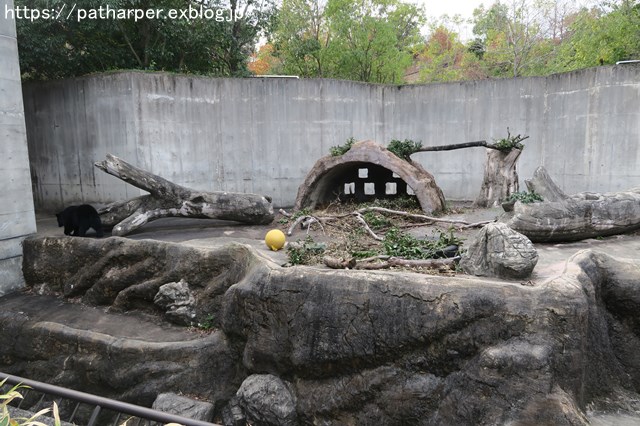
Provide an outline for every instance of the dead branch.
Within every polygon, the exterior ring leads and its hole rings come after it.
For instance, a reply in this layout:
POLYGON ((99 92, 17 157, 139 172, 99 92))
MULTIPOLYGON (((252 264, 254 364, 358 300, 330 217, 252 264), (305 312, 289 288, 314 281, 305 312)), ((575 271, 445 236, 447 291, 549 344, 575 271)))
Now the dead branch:
POLYGON ((460 225, 465 228, 475 227, 479 227, 483 226, 487 223, 494 222, 492 221, 486 221, 474 223, 467 222, 467 221, 451 219, 446 219, 423 215, 419 214, 409 213, 405 211, 401 211, 395 210, 379 207, 366 207, 356 211, 359 213, 363 213, 367 211, 374 211, 382 213, 394 214, 396 215, 433 222, 437 222, 446 223, 454 225, 460 225))
POLYGON ((165 217, 177 217, 202 218, 228 220, 252 224, 267 224, 273 220, 273 207, 270 198, 255 194, 248 194, 225 192, 209 192, 199 191, 178 185, 159 176, 137 167, 108 153, 104 161, 95 163, 96 167, 126 182, 149 192, 149 194, 125 201, 114 202, 100 210, 101 219, 106 226, 113 226, 112 234, 119 236, 127 235, 150 221, 165 217))
POLYGON ((384 208, 372 206, 370 207, 365 207, 349 213, 327 216, 318 216, 304 215, 297 218, 288 229, 287 235, 291 236, 295 228, 301 224, 304 229, 305 225, 309 226, 313 223, 317 223, 321 228, 324 234, 323 223, 344 218, 350 216, 354 216, 358 222, 362 225, 370 236, 379 242, 385 239, 379 236, 370 228, 362 214, 369 211, 373 211, 386 214, 392 214, 405 217, 427 221, 427 223, 416 224, 411 226, 431 225, 434 222, 449 224, 454 226, 458 229, 464 229, 481 227, 495 220, 489 220, 471 223, 463 220, 446 219, 429 216, 384 208))
POLYGON ((353 258, 345 260, 346 259, 339 259, 328 256, 326 256, 322 259, 325 265, 332 269, 353 269, 356 265, 356 260, 353 258))
POLYGON ((485 147, 489 148, 498 149, 489 144, 484 140, 480 141, 468 142, 465 143, 436 146, 421 147, 417 152, 423 152, 444 151, 460 149, 474 147, 485 147))
POLYGON ((307 235, 311 229, 311 225, 315 223, 316 224, 318 224, 323 233, 324 234, 325 234, 325 230, 323 225, 320 219, 314 216, 309 216, 308 218, 303 221, 301 225, 303 229, 307 229, 307 235))
POLYGON ((306 219, 310 216, 304 215, 297 217, 296 219, 289 228, 287 232, 287 235, 290 236, 292 235, 294 229, 299 225, 306 219))
POLYGON ((383 241, 384 239, 376 234, 368 225, 363 217, 359 211, 353 213, 357 220, 362 224, 365 229, 371 236, 373 238, 378 241, 383 241))
MULTIPOLYGON (((505 150, 505 148, 496 143, 492 144, 488 143, 485 139, 480 141, 477 141, 454 144, 435 146, 422 147, 414 152, 425 152, 444 151, 476 147, 483 147, 496 150, 505 150)), ((508 127, 507 130, 508 135, 506 140, 515 146, 530 136, 522 136, 519 134, 512 137, 508 127)))

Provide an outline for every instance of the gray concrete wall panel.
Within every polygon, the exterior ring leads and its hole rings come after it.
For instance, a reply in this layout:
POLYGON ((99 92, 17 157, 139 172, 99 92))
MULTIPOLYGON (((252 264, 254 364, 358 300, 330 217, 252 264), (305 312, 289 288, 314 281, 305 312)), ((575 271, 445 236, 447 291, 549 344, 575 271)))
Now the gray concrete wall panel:
MULTIPOLYGON (((16 36, 14 19, 0 18, 0 157, 2 161, 0 168, 0 248, 0 296, 22 287, 24 283, 21 270, 22 254, 21 244, 24 238, 35 232, 36 228, 27 146, 16 36)), ((14 6, 11 0, 0 0, 0 11, 4 12, 14 6)))
MULTIPOLYGON (((92 164, 109 151, 172 181, 198 189, 249 192, 272 196, 277 206, 292 206, 299 185, 316 160, 352 136, 359 140, 372 139, 385 144, 392 139, 415 139, 429 146, 505 137, 508 126, 513 134, 530 135, 518 167, 521 180, 529 177, 538 165, 544 165, 567 193, 589 191, 612 191, 640 185, 640 173, 636 166, 640 157, 640 65, 627 65, 595 68, 554 76, 410 86, 382 86, 348 81, 280 78, 219 79, 155 73, 121 72, 24 86, 32 169, 36 170, 36 205, 45 210, 81 201, 104 203, 136 195, 140 192, 93 168, 92 164)), ((480 188, 486 154, 483 147, 445 152, 417 153, 413 157, 432 173, 448 199, 475 199, 480 188)))

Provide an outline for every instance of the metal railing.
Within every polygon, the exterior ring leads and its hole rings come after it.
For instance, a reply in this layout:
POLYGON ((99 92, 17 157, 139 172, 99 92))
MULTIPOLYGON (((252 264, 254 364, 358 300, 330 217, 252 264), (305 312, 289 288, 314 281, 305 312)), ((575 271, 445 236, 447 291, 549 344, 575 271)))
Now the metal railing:
POLYGON ((69 400, 76 403, 75 407, 69 419, 64 421, 73 423, 74 418, 80 404, 86 404, 94 407, 90 418, 86 425, 89 426, 96 426, 96 422, 102 410, 109 410, 118 414, 113 424, 117 425, 120 419, 122 414, 131 416, 151 422, 158 422, 163 424, 170 423, 176 423, 187 426, 219 426, 212 423, 193 419, 123 402, 61 387, 20 377, 7 374, 0 372, 0 381, 7 379, 5 384, 14 385, 20 384, 27 386, 32 390, 44 394, 40 400, 41 402, 46 395, 56 397, 62 400, 69 400))

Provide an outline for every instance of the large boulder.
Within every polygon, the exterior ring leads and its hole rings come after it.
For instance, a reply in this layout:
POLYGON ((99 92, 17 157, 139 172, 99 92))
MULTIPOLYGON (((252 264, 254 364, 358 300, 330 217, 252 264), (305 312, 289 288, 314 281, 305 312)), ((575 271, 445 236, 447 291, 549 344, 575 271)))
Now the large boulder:
POLYGON ((241 406, 249 419, 257 424, 275 426, 294 426, 298 424, 297 420, 295 400, 284 382, 276 376, 268 374, 258 374, 247 377, 238 390, 236 396, 241 406))
POLYGON ((471 242, 467 251, 462 257, 460 265, 466 273, 479 276, 498 277, 508 279, 519 279, 529 277, 539 259, 536 249, 527 237, 511 229, 503 223, 489 223, 480 230, 471 242))
POLYGON ((204 401, 200 401, 173 393, 169 392, 170 393, 162 393, 157 397, 152 406, 152 408, 166 413, 178 415, 188 418, 209 422, 213 422, 214 410, 214 404, 204 401))
POLYGON ((174 282, 165 284, 159 287, 158 292, 154 297, 154 303, 165 311, 165 315, 168 320, 177 324, 187 325, 192 325, 196 317, 195 299, 187 284, 183 279, 178 282, 174 282))

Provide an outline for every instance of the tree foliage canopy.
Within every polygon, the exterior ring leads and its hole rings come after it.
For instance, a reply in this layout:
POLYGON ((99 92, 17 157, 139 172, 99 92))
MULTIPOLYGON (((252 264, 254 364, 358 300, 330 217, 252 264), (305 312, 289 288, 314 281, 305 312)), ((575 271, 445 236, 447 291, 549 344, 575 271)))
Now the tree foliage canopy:
MULTIPOLYGON (((192 0, 78 0, 74 3, 76 12, 67 18, 64 12, 59 19, 16 20, 22 73, 25 78, 43 79, 67 77, 117 69, 134 69, 159 70, 225 76, 239 76, 248 74, 246 62, 260 34, 268 29, 275 11, 274 3, 269 0, 259 2, 255 0, 210 0, 205 3, 192 0), (114 15, 104 15, 96 19, 78 19, 78 10, 95 11, 102 7, 103 12, 109 7, 112 11, 142 10, 161 10, 165 13, 160 17, 148 15, 141 19, 119 19, 114 15), (171 10, 189 12, 171 19, 167 14, 171 10), (219 15, 211 14, 209 19, 200 17, 207 8, 219 15)), ((16 0, 16 6, 25 6, 38 9, 72 7, 60 0, 16 0)))
MULTIPOLYGON (((462 17, 444 18, 427 26, 424 10, 406 0, 183 0, 76 0, 75 7, 88 10, 109 7, 116 10, 216 10, 224 19, 189 18, 95 19, 16 19, 23 78, 50 79, 118 69, 160 70, 218 76, 237 76, 277 74, 346 79, 379 83, 436 82, 550 74, 640 58, 640 3, 634 0, 603 0, 592 8, 577 8, 575 0, 498 0, 490 6, 477 8, 467 25, 473 29, 473 39, 465 40, 461 35, 462 17)), ((60 9, 65 0, 15 0, 17 7, 60 9)))
POLYGON ((283 0, 279 21, 273 36, 276 49, 275 53, 282 61, 281 72, 306 77, 331 77, 381 83, 402 83, 405 69, 411 65, 412 57, 408 47, 420 42, 420 27, 424 19, 421 10, 414 5, 396 0, 367 0, 359 2, 348 0, 283 0))

